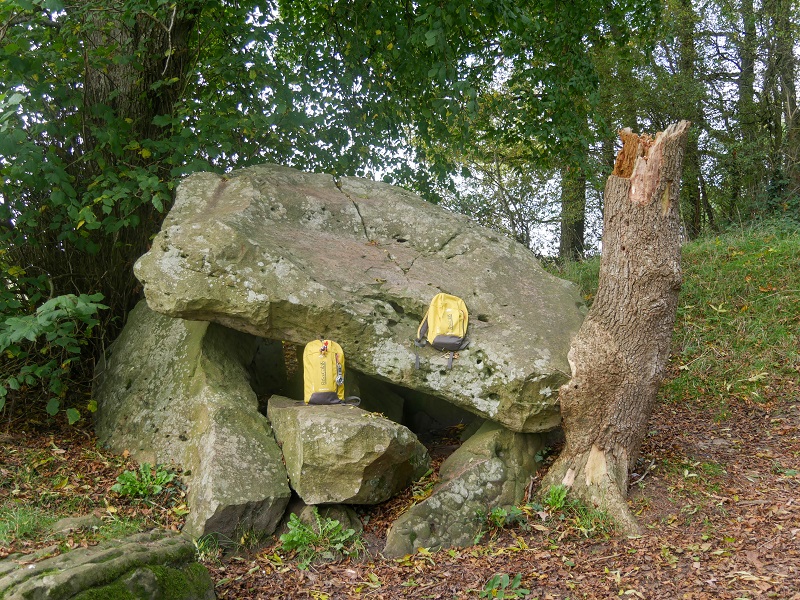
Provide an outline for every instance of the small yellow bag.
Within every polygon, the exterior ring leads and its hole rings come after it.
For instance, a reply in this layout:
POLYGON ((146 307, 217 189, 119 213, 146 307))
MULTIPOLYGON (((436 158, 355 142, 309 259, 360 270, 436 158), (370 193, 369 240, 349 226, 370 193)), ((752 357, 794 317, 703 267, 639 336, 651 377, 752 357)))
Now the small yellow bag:
MULTIPOLYGON (((304 403, 309 404, 338 404, 345 403, 345 388, 344 384, 345 366, 344 352, 339 344, 331 340, 314 340, 306 345, 303 354, 304 384, 304 403)), ((357 402, 349 402, 358 398, 348 398, 348 403, 357 404, 357 402)))
POLYGON ((438 350, 450 352, 448 368, 452 367, 453 352, 467 348, 469 341, 465 338, 468 326, 468 312, 464 301, 459 297, 444 293, 440 293, 435 295, 430 304, 429 308, 418 329, 415 342, 418 347, 429 345, 438 350))

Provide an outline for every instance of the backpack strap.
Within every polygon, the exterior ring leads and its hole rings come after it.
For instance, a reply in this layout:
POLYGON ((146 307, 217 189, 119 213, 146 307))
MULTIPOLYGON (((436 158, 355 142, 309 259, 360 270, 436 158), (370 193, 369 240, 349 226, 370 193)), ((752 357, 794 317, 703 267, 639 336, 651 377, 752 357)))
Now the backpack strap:
POLYGON ((342 359, 338 353, 335 353, 334 357, 336 366, 336 376, 335 381, 337 392, 339 388, 344 386, 343 368, 342 359))
POLYGON ((427 341, 424 337, 422 338, 418 338, 414 340, 415 346, 415 369, 420 370, 420 361, 419 348, 425 347, 427 345, 427 341))
POLYGON ((419 348, 425 347, 428 343, 427 339, 428 327, 428 311, 426 311, 425 315, 418 329, 418 336, 414 339, 415 347, 415 369, 420 370, 420 361, 419 348))

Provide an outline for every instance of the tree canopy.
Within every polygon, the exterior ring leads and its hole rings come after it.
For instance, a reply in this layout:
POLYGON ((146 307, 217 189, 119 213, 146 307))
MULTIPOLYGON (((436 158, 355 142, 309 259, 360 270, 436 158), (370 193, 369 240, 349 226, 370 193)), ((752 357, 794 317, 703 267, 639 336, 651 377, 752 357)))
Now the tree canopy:
MULTIPOLYGON (((58 314, 72 324, 66 338, 47 328, 26 331, 40 346, 26 349, 20 339, 3 347, 20 361, 39 357, 34 372, 4 371, 1 376, 26 385, 46 384, 54 370, 41 364, 69 365, 78 341, 98 345, 115 335, 140 292, 130 270, 158 228, 182 176, 198 170, 220 171, 267 161, 333 174, 381 178, 410 187, 429 199, 461 208, 533 246, 531 232, 540 221, 561 222, 562 254, 580 250, 600 208, 600 183, 613 158, 612 130, 625 126, 659 129, 683 117, 696 122, 687 151, 683 219, 690 234, 765 207, 783 213, 798 206, 797 5, 789 0, 713 0, 705 9, 687 0, 590 0, 581 3, 523 0, 435 0, 5 0, 0 6, 0 228, 0 331, 10 331, 9 318, 31 317, 49 299, 71 294, 85 309, 58 314)), ((56 384, 46 395, 67 393, 56 384)))

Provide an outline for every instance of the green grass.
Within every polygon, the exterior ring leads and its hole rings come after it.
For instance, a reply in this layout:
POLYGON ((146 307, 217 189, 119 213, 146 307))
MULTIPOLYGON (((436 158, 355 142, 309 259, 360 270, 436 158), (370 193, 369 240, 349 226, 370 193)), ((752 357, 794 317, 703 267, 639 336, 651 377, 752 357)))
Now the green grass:
MULTIPOLYGON (((670 375, 662 387, 662 398, 669 402, 695 401, 714 408, 717 420, 724 421, 729 417, 728 406, 732 400, 759 403, 767 402, 798 377, 800 370, 800 229, 789 221, 777 221, 703 238, 686 244, 682 251, 683 283, 680 295, 674 332, 670 375)), ((600 260, 596 258, 580 263, 569 263, 551 269, 555 274, 579 284, 583 298, 590 302, 596 292, 600 260)))
POLYGON ((556 263, 552 262, 544 265, 547 270, 553 274, 561 278, 572 282, 578 285, 582 299, 589 305, 590 305, 597 291, 600 265, 600 256, 596 256, 582 261, 566 261, 562 263, 556 263))
POLYGON ((727 403, 735 399, 748 402, 765 402, 787 381, 797 377, 800 363, 800 233, 796 228, 774 223, 701 240, 687 245, 683 253, 684 278, 673 341, 673 360, 677 373, 664 388, 664 398, 670 401, 699 400, 717 405, 721 421, 725 419, 727 403))
POLYGON ((180 515, 185 514, 184 495, 174 473, 163 468, 151 469, 149 465, 136 468, 124 459, 104 454, 95 447, 91 438, 74 435, 74 431, 64 438, 51 437, 42 445, 41 440, 29 446, 25 442, 24 432, 18 439, 9 435, 0 449, 0 470, 4 474, 0 479, 0 548, 8 552, 25 552, 38 547, 55 545, 65 552, 77 544, 89 544, 122 537, 157 526, 167 527, 171 524, 180 522, 180 515), (69 532, 54 531, 53 525, 65 517, 88 517, 83 524, 76 524, 77 529, 69 532), (136 494, 115 493, 114 484, 132 473, 136 476, 136 494), (141 474, 143 469, 150 475, 149 479, 141 474), (124 466, 131 467, 120 473, 124 466))
MULTIPOLYGON (((11 547, 22 542, 34 541, 39 542, 46 541, 56 544, 66 540, 68 535, 53 532, 52 527, 62 516, 51 511, 27 505, 10 502, 0 506, 0 547, 11 547)), ((146 521, 142 518, 118 517, 105 519, 85 533, 86 539, 95 542, 123 537, 133 534, 146 528, 146 521)))
POLYGON ((0 546, 10 547, 14 541, 26 541, 39 539, 43 535, 47 533, 56 519, 53 515, 34 507, 18 504, 9 503, 0 507, 0 546))

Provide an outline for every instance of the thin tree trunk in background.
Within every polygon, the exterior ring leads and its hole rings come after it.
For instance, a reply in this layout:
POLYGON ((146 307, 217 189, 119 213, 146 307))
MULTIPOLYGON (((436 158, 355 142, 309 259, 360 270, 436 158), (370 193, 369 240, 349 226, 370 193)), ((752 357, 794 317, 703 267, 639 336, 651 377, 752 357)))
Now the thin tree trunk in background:
MULTIPOLYGON (((700 189, 700 155, 697 136, 692 134, 687 141, 685 153, 685 166, 683 176, 683 192, 684 204, 689 214, 684 216, 684 223, 689 239, 695 239, 702 231, 702 207, 700 189)), ((695 44, 695 25, 698 19, 691 0, 680 0, 680 9, 676 14, 680 22, 678 30, 679 54, 679 69, 687 90, 694 90, 697 67, 697 50, 695 44)), ((703 110, 700 98, 690 98, 688 105, 688 118, 699 127, 703 118, 703 110)))
POLYGON ((769 201, 780 202, 786 197, 786 181, 795 179, 800 183, 800 167, 797 146, 800 140, 795 80, 796 62, 793 52, 794 38, 792 26, 792 0, 770 0, 764 2, 763 8, 766 24, 770 31, 763 85, 762 101, 771 137, 770 157, 772 164, 769 201))
POLYGON ((629 472, 635 464, 668 359, 681 281, 679 200, 681 171, 690 123, 681 120, 653 138, 632 134, 629 129, 620 133, 624 144, 605 189, 603 246, 598 293, 587 316, 568 353, 573 376, 559 391, 566 445, 544 479, 542 492, 557 484, 568 486, 572 495, 609 513, 623 533, 638 533, 638 524, 625 503, 629 472))
POLYGON ((757 130, 757 118, 755 100, 755 70, 757 43, 756 34, 756 23, 753 0, 740 0, 740 8, 742 31, 735 39, 740 68, 737 84, 738 97, 736 105, 740 139, 740 145, 729 162, 731 185, 727 203, 724 209, 726 218, 733 219, 738 212, 742 200, 748 201, 754 198, 759 188, 760 175, 755 168, 758 154, 756 150, 757 130))
POLYGON ((586 187, 587 183, 585 171, 581 168, 576 166, 562 168, 561 175, 561 221, 559 255, 560 259, 575 260, 582 258, 585 250, 585 238, 586 187))
POLYGON ((780 98, 782 107, 783 127, 785 131, 785 142, 783 146, 783 163, 790 189, 786 190, 785 197, 794 194, 800 194, 800 114, 798 114, 798 104, 796 80, 797 76, 797 59, 794 53, 797 26, 792 21, 793 0, 774 0, 773 18, 775 34, 775 60, 780 92, 780 98))

